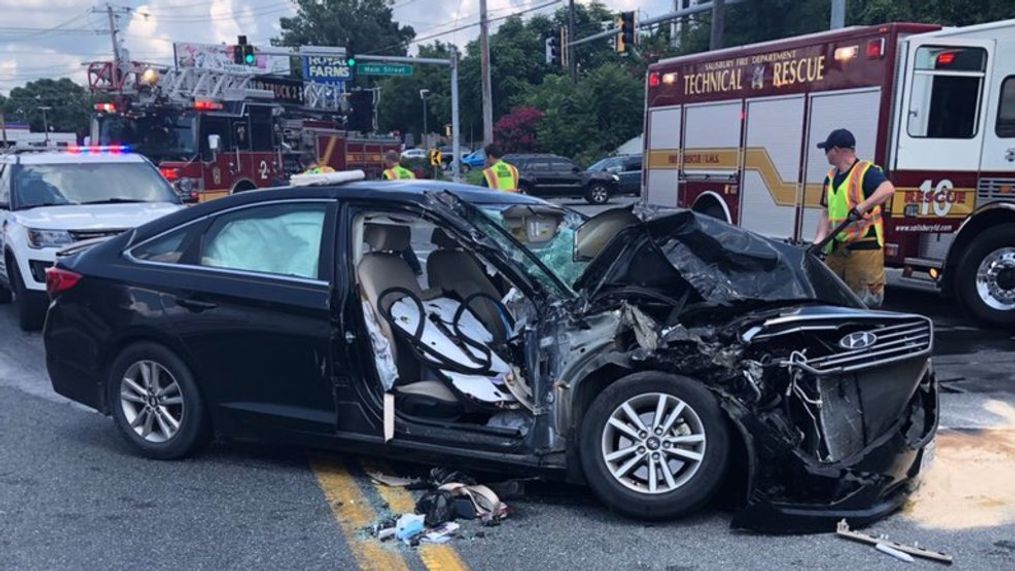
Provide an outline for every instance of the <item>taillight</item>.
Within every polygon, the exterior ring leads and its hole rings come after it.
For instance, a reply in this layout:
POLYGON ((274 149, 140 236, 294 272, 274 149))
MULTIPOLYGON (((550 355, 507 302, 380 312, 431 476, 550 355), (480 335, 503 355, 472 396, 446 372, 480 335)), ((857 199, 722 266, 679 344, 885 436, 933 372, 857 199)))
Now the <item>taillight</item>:
POLYGON ((51 297, 61 294, 75 287, 82 277, 80 274, 64 269, 56 267, 51 267, 46 270, 46 288, 49 295, 51 297))

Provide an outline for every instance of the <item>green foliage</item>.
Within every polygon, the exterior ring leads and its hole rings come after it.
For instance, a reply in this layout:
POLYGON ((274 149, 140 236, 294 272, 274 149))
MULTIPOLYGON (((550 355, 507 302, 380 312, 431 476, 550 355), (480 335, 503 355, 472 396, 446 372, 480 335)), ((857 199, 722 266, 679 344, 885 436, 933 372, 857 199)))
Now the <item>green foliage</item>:
MULTIPOLYGON (((433 132, 443 132, 443 125, 451 122, 450 75, 446 66, 416 65, 412 76, 384 78, 378 82, 381 92, 378 110, 379 129, 384 132, 397 130, 402 132, 421 133, 423 125, 423 103, 420 97, 420 89, 430 89, 427 98, 428 128, 433 132)), ((436 42, 430 45, 420 46, 419 57, 449 59, 455 48, 449 44, 436 42)))
POLYGON ((40 79, 12 89, 9 98, 0 101, 7 122, 28 122, 32 131, 44 131, 44 119, 41 107, 51 107, 45 113, 51 131, 64 132, 75 132, 82 136, 89 132, 89 121, 92 101, 86 89, 67 78, 55 79, 40 79))
POLYGON ((373 53, 389 55, 405 55, 408 42, 415 38, 415 32, 411 26, 402 26, 392 20, 394 0, 295 0, 298 11, 295 17, 280 18, 281 36, 272 40, 273 45, 286 46, 315 45, 344 47, 350 41, 357 53, 373 53))

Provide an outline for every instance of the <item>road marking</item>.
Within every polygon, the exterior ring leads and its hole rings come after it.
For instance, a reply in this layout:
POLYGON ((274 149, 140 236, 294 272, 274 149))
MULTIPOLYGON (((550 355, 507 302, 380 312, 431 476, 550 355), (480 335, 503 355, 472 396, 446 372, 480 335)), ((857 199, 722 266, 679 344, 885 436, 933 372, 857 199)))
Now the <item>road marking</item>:
POLYGON ((400 555, 387 549, 374 539, 360 536, 361 530, 375 522, 377 515, 353 477, 342 463, 333 458, 321 455, 314 455, 309 462, 323 492, 334 517, 340 528, 348 546, 360 569, 371 571, 391 571, 408 570, 408 566, 400 555))
MULTIPOLYGON (((451 545, 443 544, 421 544, 418 549, 421 560, 429 571, 465 571, 469 568, 451 545)), ((404 488, 384 485, 380 483, 374 482, 375 487, 379 495, 389 506, 392 512, 397 514, 414 513, 415 507, 415 500, 409 491, 404 488)), ((364 463, 364 470, 377 471, 384 473, 391 473, 390 469, 385 464, 364 463)))

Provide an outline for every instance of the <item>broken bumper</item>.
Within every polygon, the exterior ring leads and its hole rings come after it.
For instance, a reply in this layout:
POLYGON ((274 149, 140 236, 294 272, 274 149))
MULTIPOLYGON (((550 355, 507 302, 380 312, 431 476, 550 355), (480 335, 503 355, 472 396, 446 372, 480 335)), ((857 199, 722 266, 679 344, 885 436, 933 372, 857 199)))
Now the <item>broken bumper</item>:
POLYGON ((756 472, 747 506, 732 519, 731 527, 773 533, 801 533, 834 532, 838 521, 845 518, 853 528, 866 526, 898 510, 918 484, 918 477, 924 465, 933 456, 930 450, 938 423, 938 385, 929 366, 905 411, 889 430, 862 450, 839 462, 821 462, 797 450, 788 456, 775 442, 766 440, 764 427, 747 425, 746 429, 761 436, 753 442, 756 472), (781 463, 780 470, 765 470, 772 463, 781 463))

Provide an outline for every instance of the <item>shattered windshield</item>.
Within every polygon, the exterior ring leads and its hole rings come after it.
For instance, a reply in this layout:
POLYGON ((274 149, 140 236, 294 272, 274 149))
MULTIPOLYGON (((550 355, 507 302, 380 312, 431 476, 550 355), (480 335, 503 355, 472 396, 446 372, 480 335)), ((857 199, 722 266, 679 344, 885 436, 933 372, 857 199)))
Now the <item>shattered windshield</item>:
POLYGON ((585 220, 575 212, 542 205, 504 204, 480 204, 480 209, 509 233, 539 259, 562 282, 571 288, 584 271, 589 262, 583 261, 575 261, 573 256, 576 231, 585 220))

